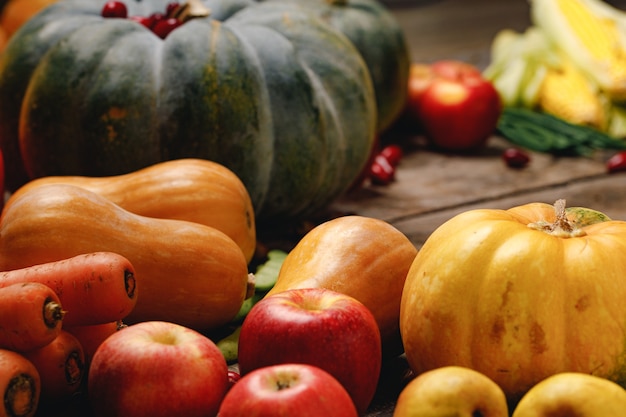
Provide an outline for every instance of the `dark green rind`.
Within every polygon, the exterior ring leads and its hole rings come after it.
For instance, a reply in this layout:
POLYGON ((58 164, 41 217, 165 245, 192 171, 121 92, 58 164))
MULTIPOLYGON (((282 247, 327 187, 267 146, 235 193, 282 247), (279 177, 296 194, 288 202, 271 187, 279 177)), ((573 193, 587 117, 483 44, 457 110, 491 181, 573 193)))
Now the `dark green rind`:
MULTIPOLYGON (((26 164, 35 175, 112 175, 125 173, 161 160, 192 156, 219 161, 239 175, 251 194, 259 222, 265 218, 298 217, 322 208, 344 191, 365 165, 376 133, 376 102, 367 67, 348 38, 308 14, 260 3, 241 9, 247 2, 240 0, 219 12, 231 17, 222 22, 209 18, 197 19, 172 32, 164 42, 135 22, 122 19, 103 19, 98 15, 104 1, 80 1, 81 7, 72 8, 69 0, 64 5, 54 6, 35 18, 17 34, 0 62, 0 98, 4 111, 0 118, 2 141, 17 149, 21 100, 25 97, 23 123, 26 164)), ((165 1, 143 1, 128 8, 153 6, 157 11, 165 7, 165 1)))
MULTIPOLYGON (((341 1, 333 2, 329 0, 296 0, 300 5, 306 5, 323 20, 346 35, 361 54, 369 70, 375 91, 378 111, 378 132, 383 131, 399 118, 405 107, 408 94, 408 80, 410 64, 409 48, 402 28, 388 9, 377 0, 347 0, 343 5, 341 1)), ((270 0, 272 1, 293 2, 294 0, 270 0)))
POLYGON ((87 18, 83 13, 63 4, 57 4, 41 12, 36 19, 32 19, 25 23, 16 35, 12 37, 6 48, 0 56, 0 147, 3 152, 5 168, 5 184, 7 189, 14 190, 29 179, 23 166, 18 137, 19 120, 23 98, 32 74, 44 55, 51 47, 77 28, 89 23, 87 18), (62 25, 57 25, 53 31, 43 31, 49 24, 54 25, 58 16, 59 12, 66 14, 62 25))
POLYGON ((289 211, 290 207, 301 213, 310 213, 323 207, 329 196, 333 199, 343 193, 365 164, 374 140, 376 113, 373 88, 370 83, 366 67, 350 42, 338 32, 330 30, 309 15, 297 10, 285 12, 282 5, 266 3, 254 8, 249 8, 236 15, 229 21, 258 53, 258 58, 264 71, 272 117, 274 136, 273 170, 269 187, 272 193, 271 205, 277 213, 289 211), (270 35, 267 28, 271 28, 276 34, 270 35), (300 115, 296 122, 295 115, 300 115))
POLYGON ((257 212, 262 208, 267 195, 273 149, 271 125, 271 110, 267 105, 266 93, 261 69, 239 39, 220 22, 188 22, 189 31, 174 31, 165 43, 161 66, 162 78, 159 107, 160 131, 162 138, 163 159, 174 159, 186 157, 199 157, 220 162, 238 174, 247 187, 257 212))
POLYGON ((160 153, 153 109, 156 103, 153 51, 161 47, 158 39, 131 21, 116 19, 110 22, 97 20, 74 31, 52 47, 42 60, 31 78, 28 91, 23 101, 22 116, 25 127, 22 131, 22 140, 27 150, 23 155, 27 170, 34 177, 49 175, 72 175, 78 172, 89 176, 111 175, 138 169, 160 161, 160 153), (93 45, 109 45, 105 48, 94 48, 93 45))

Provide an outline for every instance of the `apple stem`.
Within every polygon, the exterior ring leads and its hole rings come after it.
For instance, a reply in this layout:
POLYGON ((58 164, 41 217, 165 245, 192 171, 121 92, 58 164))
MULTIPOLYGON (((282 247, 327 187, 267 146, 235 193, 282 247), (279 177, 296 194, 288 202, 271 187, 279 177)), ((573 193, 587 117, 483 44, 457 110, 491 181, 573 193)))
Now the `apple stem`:
POLYGON ((281 390, 290 388, 291 386, 290 382, 286 381, 288 382, 282 381, 278 381, 277 383, 277 387, 279 391, 281 390))

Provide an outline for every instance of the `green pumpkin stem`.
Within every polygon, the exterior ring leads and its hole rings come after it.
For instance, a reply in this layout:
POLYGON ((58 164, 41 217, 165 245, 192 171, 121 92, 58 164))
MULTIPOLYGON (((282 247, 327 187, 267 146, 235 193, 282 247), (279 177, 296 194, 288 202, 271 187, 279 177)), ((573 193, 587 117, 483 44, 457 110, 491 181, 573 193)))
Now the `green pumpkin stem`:
POLYGON ((538 230, 540 230, 555 236, 562 237, 575 237, 584 236, 586 233, 567 218, 566 203, 566 199, 559 199, 554 204, 556 218, 553 223, 547 222, 542 220, 537 222, 528 224, 528 227, 538 230))
POLYGON ((326 0, 326 3, 332 6, 345 6, 347 5, 349 0, 326 0))
POLYGON ((211 10, 203 4, 201 0, 187 0, 174 9, 173 14, 169 17, 173 17, 184 22, 194 18, 202 17, 206 17, 210 15, 211 10))

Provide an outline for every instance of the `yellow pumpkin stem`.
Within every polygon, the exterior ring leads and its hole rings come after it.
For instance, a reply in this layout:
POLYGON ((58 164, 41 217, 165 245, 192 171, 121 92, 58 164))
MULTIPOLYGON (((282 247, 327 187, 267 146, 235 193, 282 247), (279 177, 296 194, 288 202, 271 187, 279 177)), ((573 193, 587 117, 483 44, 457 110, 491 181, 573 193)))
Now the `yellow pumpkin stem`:
POLYGON ((534 223, 531 223, 527 226, 537 230, 541 230, 552 235, 560 237, 578 237, 583 236, 586 234, 583 229, 576 227, 575 223, 571 222, 567 217, 566 204, 566 200, 560 199, 554 203, 554 207, 556 215, 555 222, 551 223, 542 220, 534 223))
POLYGON ((556 219, 552 226, 551 230, 552 232, 560 230, 570 234, 574 229, 573 225, 567 220, 565 208, 566 206, 566 201, 563 199, 558 199, 554 204, 556 215, 556 219))
POLYGON ((201 0, 187 0, 186 2, 182 3, 177 7, 174 10, 171 17, 173 17, 182 21, 185 22, 193 18, 201 17, 205 17, 210 16, 211 10, 203 4, 201 0))

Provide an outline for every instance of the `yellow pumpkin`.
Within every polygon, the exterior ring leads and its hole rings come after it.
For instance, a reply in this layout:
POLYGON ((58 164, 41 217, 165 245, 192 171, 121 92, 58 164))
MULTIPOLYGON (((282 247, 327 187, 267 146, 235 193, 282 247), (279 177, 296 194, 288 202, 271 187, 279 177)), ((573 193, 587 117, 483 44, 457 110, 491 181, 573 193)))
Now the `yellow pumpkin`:
POLYGON ((565 209, 563 201, 554 206, 541 203, 528 204, 506 210, 478 209, 459 214, 438 227, 425 242, 415 259, 407 276, 401 302, 400 329, 409 365, 417 373, 448 365, 465 366, 481 372, 500 385, 510 400, 518 400, 529 388, 550 375, 567 371, 588 373, 626 384, 626 222, 611 220, 596 211, 581 209, 565 209))
POLYGON ((276 282, 269 294, 297 288, 325 288, 352 296, 369 308, 378 323, 385 353, 397 353, 401 345, 399 334, 399 320, 400 300, 407 272, 418 250, 405 235, 390 224, 382 220, 363 216, 352 215, 340 217, 320 224, 306 234, 284 260, 276 282))

